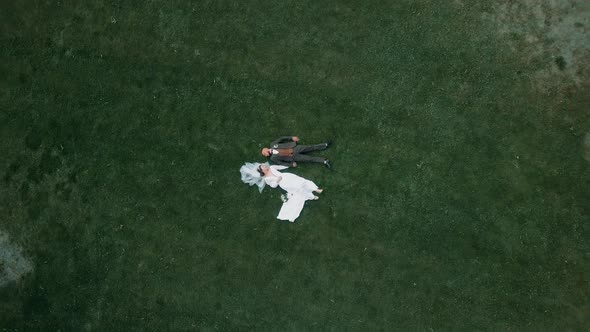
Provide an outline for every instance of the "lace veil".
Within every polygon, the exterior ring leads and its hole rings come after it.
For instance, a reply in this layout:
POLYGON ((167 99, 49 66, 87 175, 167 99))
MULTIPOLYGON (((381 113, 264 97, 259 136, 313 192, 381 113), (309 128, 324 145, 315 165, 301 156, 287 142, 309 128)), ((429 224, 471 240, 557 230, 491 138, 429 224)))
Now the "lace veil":
MULTIPOLYGON (((258 171, 258 169, 261 164, 256 162, 257 163, 252 163, 246 162, 240 169, 242 183, 243 182, 250 185, 250 186, 255 185, 258 187, 260 193, 262 193, 266 183, 265 184, 264 178, 258 171)), ((263 164, 269 165, 267 162, 263 164)))

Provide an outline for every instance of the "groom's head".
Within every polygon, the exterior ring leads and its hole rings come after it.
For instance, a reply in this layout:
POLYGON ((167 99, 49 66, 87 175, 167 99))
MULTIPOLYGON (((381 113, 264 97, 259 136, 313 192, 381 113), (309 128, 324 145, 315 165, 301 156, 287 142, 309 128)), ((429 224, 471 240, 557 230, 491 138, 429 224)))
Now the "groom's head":
POLYGON ((271 153, 270 149, 268 148, 263 148, 261 152, 263 156, 268 157, 270 157, 271 153))

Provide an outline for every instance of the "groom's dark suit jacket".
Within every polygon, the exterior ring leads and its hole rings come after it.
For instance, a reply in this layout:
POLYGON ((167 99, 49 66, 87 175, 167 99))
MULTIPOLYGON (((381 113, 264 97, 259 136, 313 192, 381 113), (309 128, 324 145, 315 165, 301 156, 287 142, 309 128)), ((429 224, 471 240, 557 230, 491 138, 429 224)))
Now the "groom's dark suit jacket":
POLYGON ((270 144, 270 148, 274 149, 279 151, 279 154, 273 154, 269 157, 274 163, 291 166, 294 160, 294 155, 296 154, 294 150, 297 144, 297 143, 293 141, 293 136, 285 136, 277 139, 270 144))

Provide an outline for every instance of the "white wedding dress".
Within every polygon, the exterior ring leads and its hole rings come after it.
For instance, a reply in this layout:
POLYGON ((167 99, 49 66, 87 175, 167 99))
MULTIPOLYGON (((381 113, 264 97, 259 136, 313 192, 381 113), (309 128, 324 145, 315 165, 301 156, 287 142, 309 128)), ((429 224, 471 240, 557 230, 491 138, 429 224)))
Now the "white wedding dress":
POLYGON ((289 167, 274 165, 269 167, 273 175, 274 176, 265 176, 264 181, 273 188, 280 187, 287 192, 288 201, 284 202, 276 219, 292 221, 293 223, 300 214, 306 200, 313 200, 314 196, 313 191, 317 190, 318 186, 311 181, 291 173, 282 173, 279 171, 289 167))

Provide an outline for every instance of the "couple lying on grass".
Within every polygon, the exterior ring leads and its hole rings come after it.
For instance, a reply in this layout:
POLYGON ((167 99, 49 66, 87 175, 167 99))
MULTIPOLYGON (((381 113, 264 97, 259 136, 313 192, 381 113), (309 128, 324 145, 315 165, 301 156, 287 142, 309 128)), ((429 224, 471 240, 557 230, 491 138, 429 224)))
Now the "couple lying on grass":
POLYGON ((271 143, 269 147, 263 148, 261 152, 263 156, 270 158, 270 160, 280 165, 271 165, 267 162, 262 164, 258 163, 246 163, 240 168, 241 178, 244 183, 251 185, 257 185, 261 193, 267 184, 273 188, 279 187, 287 192, 286 198, 276 219, 292 221, 293 223, 300 214, 306 200, 316 200, 320 198, 313 193, 321 194, 324 190, 320 188, 313 182, 297 175, 285 172, 279 172, 291 166, 296 168, 298 162, 311 162, 324 164, 326 167, 331 168, 330 160, 322 157, 307 155, 307 153, 320 150, 324 150, 330 146, 330 142, 313 145, 298 145, 299 139, 297 136, 286 136, 278 139, 271 143))

